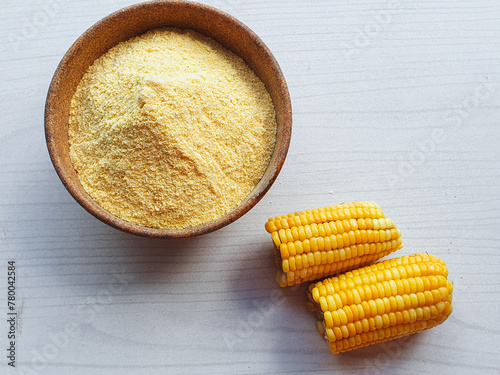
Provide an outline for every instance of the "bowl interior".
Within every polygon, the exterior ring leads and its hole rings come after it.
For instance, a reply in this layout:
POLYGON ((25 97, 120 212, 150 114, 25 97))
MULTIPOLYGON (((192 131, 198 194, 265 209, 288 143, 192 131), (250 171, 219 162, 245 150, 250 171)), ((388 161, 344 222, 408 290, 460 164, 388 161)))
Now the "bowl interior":
POLYGON ((139 4, 117 11, 97 23, 89 29, 76 41, 63 58, 55 73, 48 93, 45 114, 45 132, 50 155, 56 170, 64 185, 77 201, 88 211, 102 221, 124 231, 148 237, 171 238, 189 237, 210 232, 226 225, 243 215, 259 201, 271 186, 278 174, 286 156, 291 136, 291 104, 285 80, 278 64, 269 50, 259 38, 246 26, 234 18, 214 8, 197 3, 180 1, 153 1, 139 4), (161 27, 176 27, 182 29, 191 29, 214 39, 226 48, 244 59, 247 64, 259 77, 265 85, 273 101, 277 118, 277 134, 276 145, 269 165, 263 177, 244 201, 226 215, 214 221, 196 227, 183 229, 160 229, 145 227, 120 219, 102 208, 85 192, 72 165, 69 154, 68 129, 69 110, 72 97, 81 79, 89 66, 99 57, 117 44, 152 29, 161 27))

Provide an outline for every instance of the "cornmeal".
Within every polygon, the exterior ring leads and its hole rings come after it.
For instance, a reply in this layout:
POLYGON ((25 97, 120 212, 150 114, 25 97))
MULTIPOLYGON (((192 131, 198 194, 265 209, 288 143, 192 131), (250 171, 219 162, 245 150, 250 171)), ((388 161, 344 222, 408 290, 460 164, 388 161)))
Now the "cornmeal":
POLYGON ((269 163, 276 139, 276 117, 272 101, 264 85, 243 60, 227 50, 213 40, 193 31, 174 29, 157 29, 119 44, 95 61, 83 77, 72 99, 69 126, 70 156, 83 187, 103 208, 128 221, 150 227, 161 228, 183 228, 196 226, 221 217, 240 203, 260 180, 269 163))

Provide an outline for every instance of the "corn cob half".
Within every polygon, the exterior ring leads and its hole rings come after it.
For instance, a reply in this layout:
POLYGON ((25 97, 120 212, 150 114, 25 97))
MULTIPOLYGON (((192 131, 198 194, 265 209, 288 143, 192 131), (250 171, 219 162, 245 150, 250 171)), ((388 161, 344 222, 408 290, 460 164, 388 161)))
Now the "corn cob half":
POLYGON ((416 254, 379 262, 311 285, 308 294, 308 309, 316 313, 318 318, 316 325, 318 331, 329 341, 331 352, 336 353, 347 351, 414 333, 436 326, 446 320, 452 311, 452 284, 447 279, 448 271, 444 262, 435 256, 426 254, 416 254))
POLYGON ((275 256, 278 269, 277 280, 281 287, 292 286, 296 284, 329 276, 365 265, 402 248, 401 234, 391 219, 385 217, 379 206, 372 202, 355 202, 289 214, 269 219, 264 228, 271 234, 275 246, 275 256))

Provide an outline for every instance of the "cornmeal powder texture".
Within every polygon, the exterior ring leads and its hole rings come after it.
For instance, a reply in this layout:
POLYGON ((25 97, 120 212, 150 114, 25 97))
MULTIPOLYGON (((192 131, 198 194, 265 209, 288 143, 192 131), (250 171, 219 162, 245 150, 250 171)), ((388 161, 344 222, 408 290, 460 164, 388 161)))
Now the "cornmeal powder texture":
POLYGON ((275 111, 270 97, 263 84, 242 60, 211 39, 192 31, 173 29, 157 29, 117 45, 94 62, 82 79, 72 99, 69 128, 70 156, 84 188, 102 207, 125 220, 146 226, 160 228, 181 228, 192 227, 221 217, 241 202, 259 181, 267 167, 275 144, 276 132, 275 111))

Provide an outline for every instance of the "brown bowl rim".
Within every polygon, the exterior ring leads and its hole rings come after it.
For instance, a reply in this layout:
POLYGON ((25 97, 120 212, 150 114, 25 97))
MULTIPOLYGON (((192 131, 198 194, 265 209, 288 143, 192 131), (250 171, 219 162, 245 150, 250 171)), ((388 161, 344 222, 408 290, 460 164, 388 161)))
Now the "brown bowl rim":
POLYGON ((271 51, 257 35, 246 25, 234 17, 212 6, 191 1, 179 0, 158 0, 137 3, 118 10, 99 20, 78 37, 62 58, 54 74, 47 94, 44 118, 45 136, 49 154, 53 165, 62 183, 75 200, 87 211, 101 221, 115 228, 125 232, 145 237, 171 239, 192 237, 213 232, 237 220, 257 204, 268 191, 275 181, 281 170, 287 154, 291 139, 292 118, 291 113, 291 101, 286 81, 279 65, 271 51), (204 12, 212 13, 225 18, 237 28, 246 33, 273 64, 273 70, 280 87, 280 91, 285 95, 283 99, 283 126, 279 149, 273 150, 273 155, 277 153, 276 161, 273 165, 269 165, 263 177, 246 198, 238 205, 222 217, 210 222, 194 227, 175 229, 153 228, 130 222, 114 215, 97 204, 92 197, 85 192, 79 181, 75 183, 67 173, 57 149, 57 144, 53 130, 55 126, 53 109, 57 104, 57 96, 61 80, 66 70, 70 68, 72 58, 84 48, 87 40, 97 30, 103 27, 126 12, 133 12, 142 7, 167 5, 174 4, 195 7, 204 12), (263 181, 269 168, 273 169, 264 185, 263 181))

